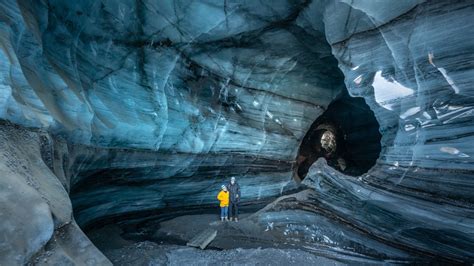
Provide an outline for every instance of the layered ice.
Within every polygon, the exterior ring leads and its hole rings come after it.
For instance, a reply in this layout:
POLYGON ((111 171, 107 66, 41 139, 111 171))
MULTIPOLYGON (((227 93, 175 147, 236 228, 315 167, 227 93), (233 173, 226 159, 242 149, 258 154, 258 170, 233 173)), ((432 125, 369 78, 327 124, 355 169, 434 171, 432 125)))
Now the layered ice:
MULTIPOLYGON (((347 176, 320 160, 304 181, 315 196, 304 203, 324 209, 322 221, 341 218, 373 241, 381 241, 392 248, 417 250, 416 256, 441 257, 450 262, 473 261, 474 226, 471 221, 474 187, 473 105, 474 49, 474 6, 468 1, 437 1, 407 0, 394 2, 374 1, 205 1, 23 1, 5 0, 0 5, 0 118, 41 133, 43 141, 26 144, 21 152, 3 152, 28 157, 28 150, 37 147, 44 163, 36 167, 44 168, 35 178, 52 185, 36 186, 29 181, 31 173, 6 163, 1 166, 9 169, 8 178, 1 179, 2 187, 30 191, 17 204, 34 198, 40 213, 23 235, 34 245, 22 251, 10 249, 0 258, 10 263, 17 251, 16 260, 25 263, 62 228, 58 224, 70 224, 70 220, 56 214, 72 213, 54 205, 57 197, 69 204, 66 194, 70 194, 76 220, 84 227, 105 219, 163 209, 214 204, 214 191, 233 174, 239 177, 245 202, 257 202, 295 189, 297 185, 292 178, 300 146, 307 131, 332 103, 348 95, 362 98, 373 113, 379 125, 381 151, 375 164, 367 173, 356 177, 347 176)), ((10 132, 18 130, 5 121, 2 125, 5 143, 21 144, 10 132)), ((11 205, 11 197, 2 192, 2 213, 11 205)), ((21 218, 23 214, 8 208, 12 220, 21 218)), ((389 250, 384 258, 398 257, 400 251, 389 250)), ((0 226, 12 224, 7 218, 0 226)), ((353 132, 364 132, 355 126, 353 132)))

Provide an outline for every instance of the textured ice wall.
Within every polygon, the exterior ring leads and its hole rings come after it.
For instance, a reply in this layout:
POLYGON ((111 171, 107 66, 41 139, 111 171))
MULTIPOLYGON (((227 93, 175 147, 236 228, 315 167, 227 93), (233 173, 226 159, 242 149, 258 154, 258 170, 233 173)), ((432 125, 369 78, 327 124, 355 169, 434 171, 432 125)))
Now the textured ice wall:
POLYGON ((2 60, 10 63, 2 66, 4 92, 3 117, 23 124, 44 125, 58 132, 65 132, 75 142, 86 144, 168 150, 186 153, 220 152, 225 151, 268 154, 283 157, 281 150, 296 149, 298 140, 308 126, 335 97, 342 88, 341 77, 322 32, 314 31, 308 33, 292 24, 305 5, 290 4, 285 1, 278 1, 269 6, 256 3, 223 5, 196 1, 191 3, 176 1, 136 5, 135 1, 104 2, 88 1, 77 3, 66 1, 6 1, 3 5, 2 60), (29 116, 29 111, 37 116, 29 116))
MULTIPOLYGON (((327 198, 325 208, 365 227, 376 226, 372 233, 387 238, 397 234, 397 225, 383 222, 391 219, 370 208, 360 206, 408 209, 421 201, 422 219, 405 210, 400 223, 412 228, 404 242, 432 254, 442 252, 434 247, 446 239, 453 239, 448 257, 463 260, 473 257, 470 246, 474 231, 471 223, 473 200, 473 89, 473 5, 468 1, 309 1, 300 3, 281 1, 253 1, 237 3, 183 2, 158 3, 127 1, 114 2, 96 1, 9 1, 1 2, 1 49, 1 72, 0 117, 25 125, 44 127, 74 142, 95 147, 71 147, 70 171, 72 184, 90 184, 77 190, 78 216, 86 222, 102 216, 119 214, 169 203, 158 198, 167 195, 170 203, 181 197, 172 184, 180 184, 185 195, 202 203, 207 198, 192 195, 206 194, 233 172, 229 165, 247 171, 243 179, 251 199, 276 194, 284 187, 300 140, 309 126, 342 89, 340 68, 350 95, 364 97, 377 117, 382 135, 382 152, 375 169, 356 181, 369 191, 367 195, 337 198, 338 193, 356 195, 360 191, 347 184, 327 198), (101 179, 98 171, 111 169, 116 175, 101 179), (377 197, 376 189, 391 192, 382 201, 377 197), (176 171, 171 167, 178 161, 187 163, 176 171), (146 165, 139 170, 134 167, 142 160, 146 165), (275 167, 273 172, 262 170, 269 165, 275 167), (434 230, 440 234, 425 234, 427 230, 434 230), (441 239, 425 238, 436 235, 441 239)), ((311 180, 337 178, 339 174, 330 172, 320 175, 316 172, 311 180)))
POLYGON ((351 8, 344 4, 331 4, 326 7, 326 14, 347 14, 347 22, 333 19, 338 16, 325 16, 327 37, 333 48, 333 53, 339 61, 339 65, 345 76, 345 83, 351 95, 364 97, 378 119, 383 137, 382 143, 384 148, 376 168, 379 182, 384 182, 400 188, 410 188, 413 193, 419 191, 433 195, 433 197, 472 203, 473 195, 474 146, 473 140, 474 91, 471 86, 474 73, 474 39, 470 37, 474 32, 473 22, 470 18, 473 14, 473 5, 467 1, 424 3, 415 6, 396 17, 377 18, 372 12, 378 8, 384 11, 384 5, 362 5, 351 8), (366 25, 353 29, 351 25, 366 25))
POLYGON ((195 1, 144 2, 128 1, 105 2, 83 1, 79 3, 67 1, 7 1, 2 4, 2 59, 10 64, 2 65, 2 117, 23 125, 44 127, 78 145, 70 148, 66 170, 75 188, 73 198, 79 223, 106 216, 141 210, 207 203, 214 203, 215 190, 232 175, 238 175, 245 190, 244 199, 254 200, 280 194, 291 180, 291 163, 294 159, 300 142, 310 125, 343 90, 343 77, 324 37, 322 26, 315 27, 307 21, 312 16, 300 14, 309 4, 304 2, 275 1, 270 4, 255 2, 218 3, 195 1), (127 182, 134 185, 125 188, 127 182))
POLYGON ((340 217, 356 227, 393 244, 400 244, 410 250, 461 261, 474 261, 474 224, 473 218, 474 190, 474 111, 474 92, 473 88, 474 66, 474 20, 474 7, 470 1, 430 1, 422 3, 403 1, 388 5, 382 2, 362 1, 348 3, 329 1, 323 10, 326 35, 345 77, 345 82, 351 96, 363 96, 379 120, 383 148, 377 164, 369 173, 354 180, 327 168, 322 161, 314 166, 306 183, 316 191, 315 204, 340 217), (395 17, 393 10, 401 11, 395 17))

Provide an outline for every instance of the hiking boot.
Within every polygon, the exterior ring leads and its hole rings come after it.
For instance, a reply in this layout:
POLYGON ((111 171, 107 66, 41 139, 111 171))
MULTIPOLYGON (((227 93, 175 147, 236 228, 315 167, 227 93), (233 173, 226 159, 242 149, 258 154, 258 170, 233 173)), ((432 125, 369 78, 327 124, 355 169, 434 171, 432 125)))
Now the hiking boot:
POLYGON ((233 219, 235 220, 233 221, 238 222, 238 218, 237 217, 233 219))

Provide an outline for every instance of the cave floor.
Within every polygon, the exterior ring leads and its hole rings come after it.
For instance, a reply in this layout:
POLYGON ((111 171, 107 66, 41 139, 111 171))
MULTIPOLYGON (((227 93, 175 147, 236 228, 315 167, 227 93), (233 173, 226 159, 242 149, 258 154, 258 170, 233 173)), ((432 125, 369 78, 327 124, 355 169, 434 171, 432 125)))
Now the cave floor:
POLYGON ((176 245, 161 245, 148 241, 131 244, 123 248, 103 252, 111 261, 115 265, 345 265, 341 263, 327 258, 319 257, 304 251, 293 249, 257 248, 251 249, 245 249, 239 248, 219 251, 215 250, 202 250, 194 248, 176 245))
POLYGON ((116 265, 180 265, 187 263, 194 265, 210 265, 226 263, 232 265, 342 265, 346 263, 353 264, 378 265, 383 262, 411 261, 408 256, 384 246, 376 245, 383 250, 390 253, 390 257, 376 253, 369 248, 373 246, 341 249, 340 246, 346 246, 355 237, 342 226, 337 227, 336 234, 341 234, 344 239, 339 239, 330 231, 324 230, 328 225, 333 229, 334 224, 329 225, 319 216, 300 210, 290 209, 296 206, 292 200, 304 201, 311 194, 310 190, 304 190, 295 194, 291 194, 263 204, 250 204, 242 208, 239 222, 227 221, 221 222, 217 212, 218 208, 206 208, 182 210, 167 210, 153 216, 131 220, 123 220, 106 224, 87 231, 86 233, 93 243, 116 265), (214 229, 218 232, 216 237, 205 250, 185 246, 188 241, 207 229, 214 229), (317 232, 303 224, 296 223, 303 218, 319 224, 317 232), (314 234, 319 233, 321 238, 314 234), (332 242, 331 237, 337 242, 332 242))
POLYGON ((198 265, 207 265, 222 264, 223 261, 230 264, 247 265, 289 265, 293 264, 306 265, 310 264, 327 265, 343 265, 339 262, 331 259, 318 256, 281 241, 277 241, 274 236, 266 231, 251 220, 252 213, 241 213, 239 222, 221 222, 218 215, 205 213, 179 216, 165 221, 161 221, 156 226, 157 230, 152 234, 142 238, 136 237, 131 237, 118 226, 111 224, 89 231, 88 236, 101 251, 116 265, 181 265, 185 264, 198 265), (215 228, 218 232, 213 242, 204 250, 189 247, 185 244, 195 236, 208 228, 215 228))

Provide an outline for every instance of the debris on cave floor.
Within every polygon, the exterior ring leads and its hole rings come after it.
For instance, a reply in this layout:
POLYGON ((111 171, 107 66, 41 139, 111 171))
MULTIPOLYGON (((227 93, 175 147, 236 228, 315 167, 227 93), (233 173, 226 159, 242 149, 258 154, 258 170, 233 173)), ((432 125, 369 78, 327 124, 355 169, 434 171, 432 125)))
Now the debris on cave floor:
POLYGON ((213 241, 209 244, 208 248, 219 249, 248 248, 257 248, 261 247, 266 248, 282 246, 278 240, 270 234, 265 233, 265 228, 260 226, 250 218, 251 214, 241 214, 239 222, 231 221, 225 221, 223 222, 218 220, 218 215, 208 214, 201 214, 180 216, 160 223, 159 228, 150 240, 159 243, 163 241, 164 244, 171 244, 166 240, 179 240, 185 242, 189 241, 204 231, 210 229, 217 230, 217 235, 213 241))
POLYGON ((187 243, 187 246, 194 247, 198 247, 202 249, 204 249, 214 240, 217 235, 217 230, 213 229, 206 229, 192 239, 187 243))
POLYGON ((114 265, 345 265, 337 261, 322 257, 320 257, 304 251, 293 249, 258 248, 248 249, 239 248, 227 250, 202 250, 190 247, 186 247, 174 245, 161 245, 149 241, 145 241, 129 245, 119 249, 104 251, 105 255, 111 260, 114 265))
POLYGON ((258 227, 250 220, 251 214, 242 214, 240 222, 222 222, 217 220, 219 216, 212 214, 197 214, 176 217, 160 223, 160 227, 153 237, 153 241, 132 241, 124 239, 122 229, 115 225, 108 225, 90 232, 88 234, 91 239, 111 261, 115 265, 230 265, 344 265, 339 262, 328 258, 320 257, 314 254, 294 248, 287 247, 283 248, 274 248, 271 239, 265 239, 264 229, 258 227), (185 243, 201 232, 209 229, 218 231, 217 236, 206 250, 174 244, 178 242, 185 243), (253 234, 259 237, 253 237, 248 234, 253 234))
MULTIPOLYGON (((134 259, 135 249, 141 249, 143 244, 150 253, 147 264, 154 265, 155 261, 160 261, 181 252, 189 251, 190 256, 203 256, 208 258, 196 264, 213 264, 217 263, 218 258, 225 259, 243 250, 255 255, 255 262, 249 265, 266 265, 270 257, 257 258, 257 254, 261 256, 267 256, 267 252, 277 252, 277 257, 286 254, 288 260, 282 260, 286 263, 292 263, 295 254, 301 252, 311 254, 314 258, 316 264, 319 258, 328 258, 329 262, 336 260, 340 262, 369 264, 377 265, 384 262, 405 263, 412 261, 409 254, 393 247, 376 242, 368 236, 351 232, 344 224, 335 224, 326 217, 322 216, 318 213, 295 208, 299 204, 303 204, 314 197, 314 191, 307 189, 294 194, 282 196, 256 212, 248 212, 240 216, 239 222, 229 221, 220 222, 218 214, 201 213, 182 215, 166 220, 153 220, 144 222, 138 226, 133 227, 129 225, 123 229, 114 224, 112 229, 106 229, 109 225, 92 233, 91 240, 114 262, 130 262, 134 259), (216 236, 206 246, 204 250, 194 247, 187 247, 186 244, 207 230, 211 232, 216 232, 216 236), (123 246, 106 246, 111 242, 119 243, 123 246), (104 239, 96 239, 102 234, 104 239), (263 253, 259 250, 268 250, 263 253), (119 255, 124 257, 113 257, 119 255)), ((186 263, 185 257, 172 263, 186 263)), ((141 264, 145 258, 137 258, 141 264)))

